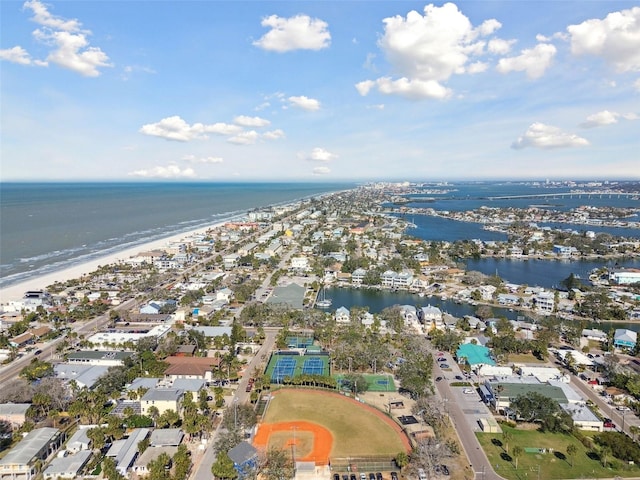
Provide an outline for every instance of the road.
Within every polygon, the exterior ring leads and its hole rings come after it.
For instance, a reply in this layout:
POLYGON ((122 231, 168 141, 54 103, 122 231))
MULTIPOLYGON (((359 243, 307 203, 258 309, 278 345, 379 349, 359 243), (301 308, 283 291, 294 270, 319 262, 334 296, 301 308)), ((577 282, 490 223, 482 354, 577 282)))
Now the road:
MULTIPOLYGON (((483 480, 502 480, 503 477, 496 474, 485 454, 467 417, 460 407, 459 403, 454 401, 446 401, 445 406, 465 452, 471 467, 475 473, 476 478, 483 480)), ((456 398, 456 396, 449 385, 448 381, 444 380, 436 383, 437 390, 443 399, 452 400, 456 398)))
MULTIPOLYGON (((233 397, 232 404, 235 402, 242 404, 248 401, 250 394, 246 389, 250 375, 254 368, 259 366, 267 360, 275 344, 278 328, 265 328, 265 339, 260 349, 248 364, 245 371, 247 372, 240 381, 233 397)), ((195 464, 190 476, 190 480, 211 480, 212 476, 211 471, 211 467, 215 460, 214 446, 218 432, 218 428, 210 438, 204 451, 201 458, 196 460, 195 464)))

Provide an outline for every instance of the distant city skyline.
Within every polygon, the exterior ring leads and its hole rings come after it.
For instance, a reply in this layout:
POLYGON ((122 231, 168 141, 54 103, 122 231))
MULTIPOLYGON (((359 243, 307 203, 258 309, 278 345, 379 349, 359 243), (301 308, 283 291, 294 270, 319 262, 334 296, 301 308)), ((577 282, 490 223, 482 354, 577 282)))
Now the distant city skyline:
POLYGON ((470 179, 639 179, 640 175, 640 9, 637 2, 599 1, 471 1, 448 3, 389 1, 258 1, 168 1, 94 2, 29 0, 0 2, 0 181, 82 180, 277 181, 461 180, 470 179))

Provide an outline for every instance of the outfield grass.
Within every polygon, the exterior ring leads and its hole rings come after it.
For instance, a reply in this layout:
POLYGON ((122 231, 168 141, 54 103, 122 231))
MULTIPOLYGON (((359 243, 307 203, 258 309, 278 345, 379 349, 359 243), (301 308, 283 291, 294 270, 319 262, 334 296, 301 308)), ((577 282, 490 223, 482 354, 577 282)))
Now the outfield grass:
POLYGON ((506 453, 502 441, 502 434, 492 434, 478 433, 477 436, 488 458, 497 474, 510 480, 524 480, 529 478, 552 479, 591 478, 610 478, 616 476, 631 477, 640 475, 640 468, 634 466, 620 465, 621 469, 604 468, 598 458, 592 458, 588 455, 589 451, 574 437, 569 435, 550 433, 542 433, 536 430, 518 430, 501 425, 502 429, 511 433, 513 437, 509 444, 510 453, 514 446, 518 445, 523 448, 536 448, 553 449, 553 453, 523 453, 518 460, 518 469, 515 468, 515 460, 509 461, 503 457, 506 453), (572 460, 566 453, 568 444, 574 444, 578 449, 577 453, 573 458, 573 467, 571 464, 572 460), (538 468, 541 469, 538 477, 538 468))
POLYGON ((339 395, 316 391, 295 390, 283 389, 278 392, 271 401, 262 422, 271 423, 306 420, 323 426, 332 432, 334 441, 330 456, 336 457, 380 455, 394 456, 399 452, 405 450, 400 434, 383 419, 363 405, 339 395))

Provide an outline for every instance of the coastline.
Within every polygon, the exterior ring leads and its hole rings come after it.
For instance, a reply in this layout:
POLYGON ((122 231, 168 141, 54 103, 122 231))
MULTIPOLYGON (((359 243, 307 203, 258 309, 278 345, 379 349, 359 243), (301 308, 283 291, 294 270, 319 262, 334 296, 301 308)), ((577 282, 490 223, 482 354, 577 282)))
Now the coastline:
POLYGON ((0 306, 13 301, 17 301, 23 298, 25 292, 32 290, 42 290, 57 282, 63 282, 77 278, 95 271, 98 267, 113 264, 128 259, 142 251, 157 249, 163 248, 168 243, 181 240, 194 235, 203 234, 211 230, 222 226, 233 219, 225 219, 225 220, 211 225, 157 239, 102 256, 85 262, 8 286, 0 289, 0 306))

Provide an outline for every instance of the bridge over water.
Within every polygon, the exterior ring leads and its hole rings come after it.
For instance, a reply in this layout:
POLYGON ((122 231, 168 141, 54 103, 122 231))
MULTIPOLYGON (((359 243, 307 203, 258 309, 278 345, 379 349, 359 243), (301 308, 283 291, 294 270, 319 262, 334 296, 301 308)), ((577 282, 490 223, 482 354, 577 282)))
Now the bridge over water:
POLYGON ((493 200, 527 199, 563 198, 621 198, 625 197, 640 201, 640 193, 638 192, 633 193, 608 191, 596 191, 586 192, 568 192, 558 193, 536 194, 509 195, 501 196, 493 196, 483 197, 484 199, 493 200))

